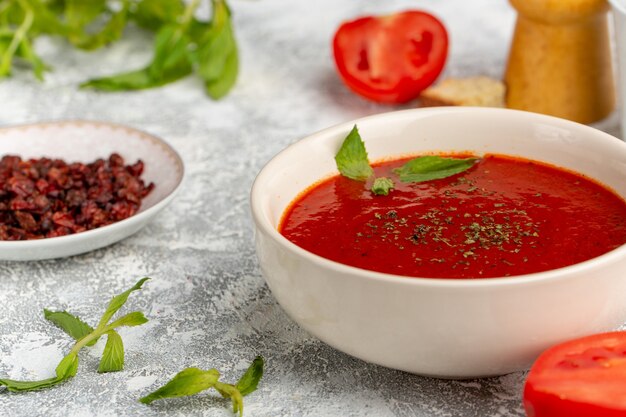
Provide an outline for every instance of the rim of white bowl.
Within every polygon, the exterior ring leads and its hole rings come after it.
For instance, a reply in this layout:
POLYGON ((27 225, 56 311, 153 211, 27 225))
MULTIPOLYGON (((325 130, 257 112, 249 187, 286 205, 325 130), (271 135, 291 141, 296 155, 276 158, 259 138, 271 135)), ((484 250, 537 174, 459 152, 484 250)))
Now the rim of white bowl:
POLYGON ((38 127, 71 125, 101 127, 106 127, 124 131, 147 140, 159 146, 171 155, 180 172, 179 178, 170 192, 152 206, 125 219, 104 226, 78 233, 56 237, 37 239, 11 241, 7 240, 0 240, 0 251, 9 246, 21 246, 25 248, 29 246, 37 246, 43 249, 60 244, 83 240, 87 237, 96 238, 100 235, 120 229, 141 221, 146 217, 160 210, 170 202, 178 191, 185 177, 185 167, 182 159, 176 150, 163 139, 150 133, 126 125, 109 122, 78 119, 66 119, 62 120, 45 121, 30 123, 24 123, 0 127, 0 132, 19 129, 25 129, 33 127, 38 127))
POLYGON ((583 272, 596 268, 599 264, 612 263, 626 256, 626 244, 594 258, 568 266, 541 272, 504 277, 482 278, 440 278, 418 277, 384 273, 343 264, 320 256, 300 247, 282 235, 278 231, 263 214, 263 210, 260 203, 264 195, 259 188, 278 158, 291 149, 309 142, 319 140, 323 137, 347 131, 357 124, 380 118, 397 117, 416 112, 438 114, 451 113, 498 113, 517 114, 521 117, 531 118, 558 126, 574 126, 578 129, 582 129, 602 140, 608 140, 626 147, 625 142, 607 133, 583 124, 552 116, 520 110, 501 108, 471 107, 444 107, 438 107, 409 109, 376 114, 338 124, 314 133, 296 141, 272 157, 259 172, 253 184, 250 197, 251 212, 256 225, 281 246, 299 256, 338 272, 361 275, 365 279, 377 280, 399 285, 471 288, 536 284, 540 282, 566 279, 572 272, 583 272))

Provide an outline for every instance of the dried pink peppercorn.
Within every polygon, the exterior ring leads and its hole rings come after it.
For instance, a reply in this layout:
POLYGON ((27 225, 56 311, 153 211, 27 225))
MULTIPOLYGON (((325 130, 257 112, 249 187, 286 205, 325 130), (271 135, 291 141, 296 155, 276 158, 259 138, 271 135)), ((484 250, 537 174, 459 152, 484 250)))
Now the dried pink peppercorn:
POLYGON ((89 230, 116 222, 132 216, 139 210, 142 199, 148 195, 154 187, 153 183, 146 185, 140 177, 145 164, 140 160, 131 165, 125 165, 124 160, 119 154, 113 153, 107 160, 99 159, 89 164, 75 163, 67 163, 63 160, 46 158, 23 160, 18 156, 8 155, 0 158, 0 240, 22 240, 61 236, 89 230))

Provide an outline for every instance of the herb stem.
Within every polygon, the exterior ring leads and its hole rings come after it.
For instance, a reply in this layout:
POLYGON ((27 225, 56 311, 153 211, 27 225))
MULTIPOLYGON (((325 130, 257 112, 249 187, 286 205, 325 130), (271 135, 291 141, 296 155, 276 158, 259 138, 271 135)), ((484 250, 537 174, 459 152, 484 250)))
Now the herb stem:
POLYGON ((102 336, 105 332, 94 330, 94 331, 90 333, 75 343, 75 344, 72 348, 70 354, 73 353, 78 354, 78 352, 90 342, 95 339, 97 339, 102 336))
POLYGON ((31 7, 23 0, 18 0, 25 14, 24 20, 17 30, 9 46, 4 53, 2 57, 2 61, 0 64, 0 77, 7 75, 10 71, 12 58, 20 44, 26 35, 34 20, 34 13, 31 7))
POLYGON ((187 6, 181 19, 181 23, 184 27, 185 26, 190 22, 197 8, 199 7, 201 0, 192 0, 190 4, 187 6))

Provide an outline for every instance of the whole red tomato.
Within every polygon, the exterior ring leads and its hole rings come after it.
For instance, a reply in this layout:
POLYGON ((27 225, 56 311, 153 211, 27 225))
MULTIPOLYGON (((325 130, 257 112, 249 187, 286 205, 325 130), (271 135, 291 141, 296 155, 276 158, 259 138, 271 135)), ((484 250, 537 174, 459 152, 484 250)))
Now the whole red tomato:
POLYGON ((528 417, 626 417, 626 332, 612 332, 590 336, 563 343, 547 350, 539 357, 530 370, 524 389, 524 406, 528 417))
POLYGON ((344 23, 338 28, 333 41, 334 56, 338 71, 345 84, 357 94, 374 101, 388 103, 403 103, 417 97, 421 91, 433 83, 443 69, 446 60, 448 47, 448 37, 445 27, 436 17, 421 11, 406 11, 392 15, 376 17, 370 16, 344 23))

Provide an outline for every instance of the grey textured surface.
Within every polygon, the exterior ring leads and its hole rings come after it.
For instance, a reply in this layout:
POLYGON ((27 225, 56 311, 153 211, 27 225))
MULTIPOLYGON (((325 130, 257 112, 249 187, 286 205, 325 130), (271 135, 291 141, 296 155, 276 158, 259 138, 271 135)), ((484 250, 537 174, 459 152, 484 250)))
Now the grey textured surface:
MULTIPOLYGON (((340 21, 360 15, 423 7, 443 18, 451 33, 451 50, 446 75, 501 75, 515 18, 507 3, 499 0, 424 0, 418 3, 397 0, 381 2, 359 1, 232 0, 234 19, 241 50, 242 71, 236 89, 220 103, 207 100, 197 79, 188 79, 160 89, 126 94, 100 94, 75 88, 86 77, 139 67, 151 57, 147 34, 132 30, 120 45, 93 53, 76 52, 54 39, 42 40, 37 46, 44 58, 56 68, 41 85, 27 71, 17 71, 12 79, 0 83, 0 125, 59 119, 80 118, 124 123, 162 136, 180 152, 189 174, 175 202, 139 234, 108 248, 81 256, 44 262, 14 263, 0 262, 0 376, 29 379, 49 377, 72 341, 42 318, 42 308, 66 309, 93 323, 97 321, 108 299, 146 274, 154 279, 128 301, 128 311, 141 310, 151 319, 147 325, 121 330, 126 346, 125 371, 102 375, 95 373, 104 342, 81 353, 81 367, 75 379, 54 389, 24 394, 0 393, 0 416, 230 416, 226 401, 211 394, 143 406, 136 400, 186 366, 215 367, 234 381, 257 353, 267 360, 266 374, 258 391, 245 399, 246 416, 522 416, 521 397, 524 372, 484 380, 452 381, 429 379, 368 364, 341 353, 310 337, 286 316, 273 299, 257 269, 247 197, 255 175, 270 158, 288 144, 312 132, 343 121, 393 109, 363 101, 347 91, 334 74, 329 39, 340 21)), ((600 127, 616 134, 615 115, 600 127)))

